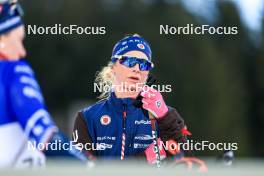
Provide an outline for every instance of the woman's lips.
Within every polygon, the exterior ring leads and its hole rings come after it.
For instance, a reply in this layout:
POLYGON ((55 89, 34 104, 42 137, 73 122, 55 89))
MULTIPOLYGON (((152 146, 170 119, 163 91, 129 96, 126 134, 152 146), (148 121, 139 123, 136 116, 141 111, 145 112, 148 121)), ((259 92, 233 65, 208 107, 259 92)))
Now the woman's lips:
POLYGON ((135 76, 127 77, 130 78, 128 79, 134 82, 138 82, 140 79, 139 78, 135 76))

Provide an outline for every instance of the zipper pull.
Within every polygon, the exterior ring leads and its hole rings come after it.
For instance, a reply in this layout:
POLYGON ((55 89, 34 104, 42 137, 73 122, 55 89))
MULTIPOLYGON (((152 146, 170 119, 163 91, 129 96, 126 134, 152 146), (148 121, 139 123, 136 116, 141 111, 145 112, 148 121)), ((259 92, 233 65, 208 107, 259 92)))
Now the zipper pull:
POLYGON ((121 145, 122 143, 121 150, 121 160, 124 160, 125 156, 125 152, 126 140, 126 133, 125 135, 126 131, 125 133, 126 129, 126 118, 127 114, 126 109, 126 104, 123 104, 123 110, 124 108, 123 113, 123 125, 122 123, 123 127, 122 137, 122 141, 121 145))
POLYGON ((127 104, 123 104, 123 116, 127 117, 126 116, 127 112, 126 113, 127 109, 127 104))
POLYGON ((126 119, 127 115, 126 108, 126 104, 123 104, 123 128, 125 131, 126 125, 126 119))

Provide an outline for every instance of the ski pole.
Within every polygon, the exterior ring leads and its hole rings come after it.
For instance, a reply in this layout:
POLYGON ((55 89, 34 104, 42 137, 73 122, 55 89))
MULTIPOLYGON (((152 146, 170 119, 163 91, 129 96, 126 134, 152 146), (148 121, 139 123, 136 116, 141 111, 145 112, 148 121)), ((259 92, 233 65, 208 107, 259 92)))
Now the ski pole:
POLYGON ((151 122, 152 134, 153 141, 154 145, 154 151, 156 155, 156 164, 159 169, 161 165, 161 160, 159 148, 158 142, 158 138, 156 124, 156 120, 154 116, 151 112, 148 111, 149 118, 151 122))

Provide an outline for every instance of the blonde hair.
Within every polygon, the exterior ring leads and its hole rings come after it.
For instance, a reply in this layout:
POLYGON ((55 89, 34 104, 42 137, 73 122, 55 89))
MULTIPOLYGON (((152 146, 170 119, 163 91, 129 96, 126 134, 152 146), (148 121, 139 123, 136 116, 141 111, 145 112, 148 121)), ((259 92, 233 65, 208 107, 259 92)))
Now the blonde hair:
POLYGON ((102 90, 101 94, 96 98, 99 98, 101 100, 106 99, 110 96, 111 92, 110 90, 109 92, 109 88, 111 88, 113 84, 114 76, 113 78, 112 68, 114 64, 114 63, 110 61, 107 65, 108 66, 104 66, 101 70, 96 73, 95 83, 100 86, 102 86, 102 90))

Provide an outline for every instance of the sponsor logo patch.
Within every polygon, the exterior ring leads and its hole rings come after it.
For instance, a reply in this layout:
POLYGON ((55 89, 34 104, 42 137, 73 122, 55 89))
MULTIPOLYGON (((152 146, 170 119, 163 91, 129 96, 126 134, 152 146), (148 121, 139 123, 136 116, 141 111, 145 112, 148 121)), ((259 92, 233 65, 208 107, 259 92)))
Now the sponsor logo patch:
POLYGON ((100 139, 100 141, 105 140, 110 140, 115 141, 116 139, 116 137, 114 136, 104 136, 100 137, 101 136, 97 137, 98 142, 100 139))
POLYGON ((134 143, 134 148, 141 148, 145 149, 151 144, 144 144, 138 143, 134 143))
POLYGON ((100 120, 101 124, 104 125, 109 125, 111 121, 111 120, 110 116, 106 115, 103 115, 100 120))
POLYGON ((144 50, 145 48, 145 46, 144 45, 140 43, 141 44, 137 44, 137 47, 140 49, 144 50))
POLYGON ((145 124, 143 125, 151 124, 151 121, 149 120, 139 120, 141 121, 135 120, 135 125, 145 124))
POLYGON ((149 140, 153 140, 152 136, 148 135, 138 135, 137 137, 136 135, 134 139, 137 140, 142 140, 144 141, 149 140))

